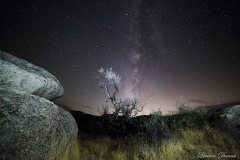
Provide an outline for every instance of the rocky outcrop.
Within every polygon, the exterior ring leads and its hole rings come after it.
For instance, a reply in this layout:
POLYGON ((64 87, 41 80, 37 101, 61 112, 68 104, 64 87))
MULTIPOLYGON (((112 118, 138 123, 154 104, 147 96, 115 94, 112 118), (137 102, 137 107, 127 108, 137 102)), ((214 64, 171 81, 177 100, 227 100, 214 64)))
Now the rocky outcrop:
POLYGON ((16 159, 20 160, 31 159, 39 159, 37 160, 46 159, 50 154, 55 156, 60 155, 61 148, 66 148, 69 142, 70 142, 76 138, 78 130, 77 125, 74 119, 69 112, 67 112, 53 103, 43 98, 23 92, 19 91, 12 91, 0 90, 0 155, 0 159, 16 159))
POLYGON ((240 109, 240 105, 237 105, 223 109, 219 111, 214 115, 212 116, 211 121, 212 125, 216 128, 222 131, 228 135, 232 137, 240 144, 240 109))
POLYGON ((59 107, 49 100, 54 99, 63 95, 63 89, 61 85, 55 77, 43 69, 11 55, 0 51, 0 160, 24 160, 28 159, 35 160, 65 160, 79 159, 72 151, 78 151, 77 137, 78 129, 76 122, 70 113, 59 107))
POLYGON ((45 70, 30 63, 26 61, 13 56, 10 54, 0 51, 0 88, 4 88, 7 90, 15 90, 22 91, 45 98, 51 100, 55 99, 59 97, 63 96, 64 91, 63 88, 57 79, 51 74, 45 70))

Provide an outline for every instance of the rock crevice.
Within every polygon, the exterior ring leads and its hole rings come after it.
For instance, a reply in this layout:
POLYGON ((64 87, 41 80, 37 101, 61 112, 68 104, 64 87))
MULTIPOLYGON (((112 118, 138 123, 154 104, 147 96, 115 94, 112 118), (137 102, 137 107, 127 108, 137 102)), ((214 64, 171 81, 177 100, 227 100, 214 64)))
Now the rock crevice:
POLYGON ((59 82, 55 77, 45 70, 18 58, 15 57, 7 53, 0 51, 0 154, 0 159, 3 160, 16 159, 20 160, 31 159, 36 159, 40 160, 49 159, 49 154, 52 159, 58 159, 58 157, 64 153, 62 149, 69 145, 73 144, 73 141, 77 139, 78 128, 74 119, 70 113, 59 107, 49 100, 54 99, 63 95, 63 88, 59 82))

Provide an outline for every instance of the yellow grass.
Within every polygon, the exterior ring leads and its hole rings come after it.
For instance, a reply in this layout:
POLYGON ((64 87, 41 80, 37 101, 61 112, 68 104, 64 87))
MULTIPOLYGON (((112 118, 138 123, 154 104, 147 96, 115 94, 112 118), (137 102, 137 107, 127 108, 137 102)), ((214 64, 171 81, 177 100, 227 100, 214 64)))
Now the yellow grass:
POLYGON ((66 146, 61 143, 58 149, 57 148, 57 151, 55 147, 50 147, 50 150, 48 154, 46 159, 49 160, 80 160, 80 145, 78 140, 76 136, 71 142, 66 145, 68 146, 66 146))
MULTIPOLYGON (((130 146, 124 146, 122 139, 116 139, 114 140, 107 137, 99 138, 95 140, 79 140, 80 148, 80 159, 83 160, 136 160, 140 159, 149 160, 157 160, 161 159, 166 160, 177 160, 199 159, 198 157, 201 153, 207 156, 217 156, 214 158, 203 158, 206 159, 219 159, 218 154, 225 151, 225 156, 230 155, 236 156, 232 159, 240 159, 240 146, 237 145, 235 141, 215 130, 210 126, 206 124, 204 128, 198 129, 190 129, 182 130, 175 134, 169 139, 155 144, 146 144, 142 146, 137 148, 130 146)), ((231 159, 231 158, 222 157, 221 159, 231 159)))
MULTIPOLYGON (((177 159, 175 158, 184 159, 198 159, 198 155, 202 153, 205 155, 217 156, 214 158, 209 158, 212 159, 219 159, 218 155, 220 152, 224 152, 227 154, 236 155, 236 159, 240 159, 240 147, 238 146, 237 145, 235 141, 229 138, 225 135, 220 133, 217 131, 212 129, 210 126, 206 125, 206 127, 205 127, 200 130, 201 129, 189 130, 185 130, 181 131, 176 135, 175 135, 169 140, 167 140, 162 143, 160 151, 164 159, 168 160, 177 159)), ((223 159, 225 158, 220 158, 223 159)))

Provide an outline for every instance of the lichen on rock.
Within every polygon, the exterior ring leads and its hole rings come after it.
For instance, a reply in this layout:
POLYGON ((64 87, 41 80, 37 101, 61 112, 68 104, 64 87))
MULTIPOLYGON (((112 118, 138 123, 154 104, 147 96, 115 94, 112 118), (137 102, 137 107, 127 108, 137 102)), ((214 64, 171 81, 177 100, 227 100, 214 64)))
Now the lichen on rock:
POLYGON ((78 132, 77 125, 73 117, 67 112, 53 103, 47 100, 31 94, 25 93, 20 94, 13 91, 0 90, 0 100, 1 98, 0 117, 0 159, 16 159, 20 160, 27 159, 44 159, 48 155, 50 150, 56 155, 56 156, 60 154, 60 146, 63 145, 67 146, 77 135, 78 132))

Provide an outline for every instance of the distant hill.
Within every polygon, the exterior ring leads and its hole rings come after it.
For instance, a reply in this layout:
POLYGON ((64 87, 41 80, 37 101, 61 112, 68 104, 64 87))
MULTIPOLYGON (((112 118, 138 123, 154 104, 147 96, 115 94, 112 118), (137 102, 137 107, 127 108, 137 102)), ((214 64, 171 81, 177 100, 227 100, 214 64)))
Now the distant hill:
POLYGON ((83 124, 90 124, 90 123, 95 116, 89 114, 83 113, 85 112, 78 111, 70 110, 68 106, 56 103, 55 104, 67 111, 71 113, 71 114, 74 118, 78 125, 83 124))
POLYGON ((86 113, 79 111, 75 111, 71 110, 70 112, 73 116, 75 119, 78 125, 79 124, 90 124, 90 123, 94 117, 97 117, 89 114, 86 114, 86 113))
POLYGON ((236 102, 227 103, 221 104, 219 104, 207 106, 205 107, 209 110, 214 109, 222 109, 233 106, 238 105, 240 104, 240 101, 236 101, 236 102))

